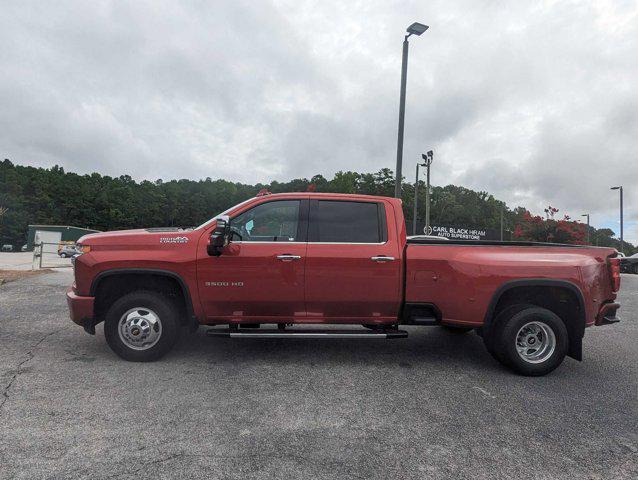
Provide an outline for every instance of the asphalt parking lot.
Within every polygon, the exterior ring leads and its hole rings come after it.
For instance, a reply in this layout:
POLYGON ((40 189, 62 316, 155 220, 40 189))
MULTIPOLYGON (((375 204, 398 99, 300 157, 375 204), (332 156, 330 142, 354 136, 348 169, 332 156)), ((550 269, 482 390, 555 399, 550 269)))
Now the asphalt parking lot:
POLYGON ((408 340, 275 340, 207 338, 203 327, 193 336, 184 335, 175 351, 156 364, 129 364, 116 357, 105 344, 101 326, 94 338, 69 321, 64 296, 71 273, 67 270, 0 285, 0 472, 1 479, 70 478, 405 478, 553 478, 593 479, 638 478, 638 276, 623 275, 621 296, 623 323, 588 330, 584 340, 585 360, 581 363, 569 359, 549 376, 538 378, 517 377, 492 360, 476 334, 458 336, 436 328, 411 329, 408 340))

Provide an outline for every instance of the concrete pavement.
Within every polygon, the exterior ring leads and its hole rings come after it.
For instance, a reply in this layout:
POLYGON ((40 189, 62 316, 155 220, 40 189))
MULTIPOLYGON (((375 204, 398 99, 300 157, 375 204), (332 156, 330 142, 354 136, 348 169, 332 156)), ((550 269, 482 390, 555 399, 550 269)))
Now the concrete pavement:
POLYGON ((106 345, 100 325, 94 338, 69 321, 63 295, 72 273, 67 270, 13 282, 0 287, 0 479, 72 478, 344 478, 383 479, 464 478, 473 479, 514 478, 603 479, 638 478, 638 276, 622 275, 622 324, 588 329, 584 342, 584 363, 569 359, 549 377, 522 378, 501 367, 489 356, 477 334, 454 335, 437 328, 411 328, 408 340, 262 340, 207 338, 203 327, 193 336, 184 335, 176 349, 161 361, 147 364, 126 363, 114 355, 106 345))

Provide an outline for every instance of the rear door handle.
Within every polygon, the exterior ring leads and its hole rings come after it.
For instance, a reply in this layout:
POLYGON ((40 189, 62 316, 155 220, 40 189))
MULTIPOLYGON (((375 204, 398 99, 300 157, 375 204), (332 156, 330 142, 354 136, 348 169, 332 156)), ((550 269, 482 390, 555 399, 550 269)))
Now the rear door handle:
POLYGON ((387 262, 394 261, 395 259, 395 257, 387 256, 374 256, 370 258, 372 259, 370 260, 377 262, 387 262))
POLYGON ((297 260, 301 259, 301 256, 297 255, 285 254, 281 254, 283 255, 278 255, 277 258, 278 259, 282 261, 290 261, 297 260))

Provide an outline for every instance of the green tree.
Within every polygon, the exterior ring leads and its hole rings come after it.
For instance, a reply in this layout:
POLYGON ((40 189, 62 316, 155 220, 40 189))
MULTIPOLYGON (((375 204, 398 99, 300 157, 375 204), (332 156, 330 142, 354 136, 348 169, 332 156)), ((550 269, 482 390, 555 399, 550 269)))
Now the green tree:
MULTIPOLYGON (((79 175, 57 166, 47 169, 16 165, 5 159, 0 165, 0 205, 8 209, 1 217, 0 243, 9 243, 17 246, 25 243, 28 224, 65 224, 104 230, 109 230, 161 226, 191 226, 200 224, 220 212, 256 194, 264 188, 274 193, 309 191, 392 196, 394 191, 394 176, 391 169, 383 169, 374 173, 339 171, 330 180, 318 174, 309 179, 300 178, 285 182, 274 181, 267 184, 251 185, 207 178, 200 180, 161 180, 137 182, 127 175, 113 177, 97 174, 79 175)), ((431 222, 435 224, 460 225, 472 228, 499 229, 502 209, 507 231, 524 221, 527 210, 522 207, 510 208, 487 192, 471 190, 461 186, 449 185, 431 187, 431 222)), ((619 248, 619 243, 610 229, 592 229, 589 235, 593 244, 619 248)), ((415 184, 403 183, 402 196, 405 216, 411 233, 415 184)), ((425 183, 418 182, 419 220, 425 219, 425 183)), ((631 254, 637 250, 634 246, 626 243, 624 252, 631 254)))

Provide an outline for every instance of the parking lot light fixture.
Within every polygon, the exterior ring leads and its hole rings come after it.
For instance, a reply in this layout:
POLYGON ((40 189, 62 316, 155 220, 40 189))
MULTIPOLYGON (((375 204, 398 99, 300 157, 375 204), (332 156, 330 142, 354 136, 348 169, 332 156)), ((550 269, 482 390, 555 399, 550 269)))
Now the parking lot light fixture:
POLYGON ((624 249, 623 232, 624 227, 623 222, 623 186, 614 186, 616 187, 611 187, 611 190, 619 190, 620 200, 620 251, 622 254, 624 249))
POLYGON ((580 216, 588 218, 587 219, 587 223, 586 238, 586 242, 589 243, 590 243, 590 215, 588 212, 587 214, 583 214, 580 216))
POLYGON ((430 168, 433 161, 433 151, 431 150, 422 155, 425 164, 426 170, 426 212, 425 225, 424 232, 429 236, 430 224, 430 168))
POLYGON ((421 23, 415 22, 406 29, 407 33, 404 38, 403 45, 401 78, 400 101, 397 149, 397 155, 395 175, 395 197, 400 199, 401 193, 402 169, 403 144, 404 132, 405 105, 407 73, 408 53, 409 44, 408 39, 411 35, 419 36, 426 31, 429 27, 421 23))
POLYGON ((412 34, 419 36, 426 31, 429 27, 429 26, 416 22, 415 22, 408 27, 406 31, 411 35, 412 34))
POLYGON ((417 161, 416 168, 416 175, 414 191, 414 201, 413 222, 413 226, 412 235, 416 235, 417 228, 418 196, 419 169, 419 167, 425 167, 426 163, 419 164, 417 161))

